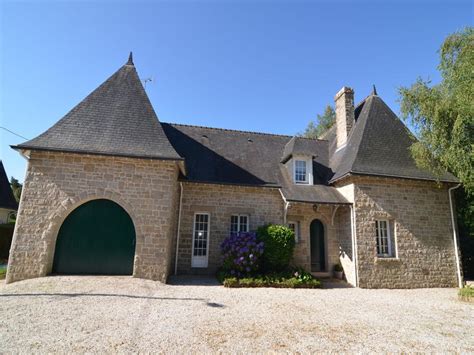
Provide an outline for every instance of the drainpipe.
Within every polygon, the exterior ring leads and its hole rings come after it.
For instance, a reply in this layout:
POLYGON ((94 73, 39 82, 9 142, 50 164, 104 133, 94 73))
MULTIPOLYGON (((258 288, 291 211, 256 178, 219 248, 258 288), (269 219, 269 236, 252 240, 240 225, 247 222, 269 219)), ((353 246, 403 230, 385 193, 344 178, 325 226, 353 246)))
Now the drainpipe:
POLYGON ((451 220, 453 231, 453 237, 455 253, 457 272, 458 280, 458 284, 459 288, 463 288, 463 282, 461 273, 460 262, 458 246, 458 238, 456 228, 456 223, 454 215, 454 210, 451 192, 461 186, 461 184, 459 184, 455 186, 448 189, 449 201, 450 206, 451 220))
POLYGON ((286 199, 281 190, 280 188, 279 191, 281 195, 284 202, 284 215, 283 217, 284 223, 285 226, 287 222, 287 214, 288 208, 290 204, 286 199))
POLYGON ((355 209, 352 203, 350 206, 351 220, 352 242, 352 250, 354 263, 355 279, 355 287, 358 287, 359 283, 358 273, 358 269, 357 248, 357 243, 356 222, 355 209))
POLYGON ((178 217, 177 227, 176 246, 175 262, 175 266, 174 275, 177 275, 178 263, 179 248, 180 234, 181 213, 182 209, 183 187, 183 186, 182 182, 180 182, 180 193, 178 217))

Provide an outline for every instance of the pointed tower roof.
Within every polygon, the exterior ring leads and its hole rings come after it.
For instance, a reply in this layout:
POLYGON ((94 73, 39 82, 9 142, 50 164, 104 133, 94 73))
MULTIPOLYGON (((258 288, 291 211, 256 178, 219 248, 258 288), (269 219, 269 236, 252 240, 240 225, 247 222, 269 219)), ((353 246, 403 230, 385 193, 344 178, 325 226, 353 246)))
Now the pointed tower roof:
POLYGON ((45 150, 132 157, 145 158, 182 160, 176 152, 167 138, 139 78, 133 63, 132 53, 127 62, 123 66, 54 125, 36 138, 11 148, 20 149, 45 150))
POLYGON ((18 208, 18 204, 16 200, 13 195, 10 184, 3 165, 2 161, 0 159, 0 208, 5 208, 15 210, 18 208))
POLYGON ((347 145, 338 151, 334 152, 331 158, 331 168, 335 173, 331 180, 332 183, 350 173, 354 174, 383 176, 427 180, 438 180, 448 182, 458 182, 458 178, 447 172, 438 178, 431 173, 418 167, 411 155, 410 147, 417 140, 397 116, 375 92, 370 95, 356 107, 356 122, 349 134, 347 145))

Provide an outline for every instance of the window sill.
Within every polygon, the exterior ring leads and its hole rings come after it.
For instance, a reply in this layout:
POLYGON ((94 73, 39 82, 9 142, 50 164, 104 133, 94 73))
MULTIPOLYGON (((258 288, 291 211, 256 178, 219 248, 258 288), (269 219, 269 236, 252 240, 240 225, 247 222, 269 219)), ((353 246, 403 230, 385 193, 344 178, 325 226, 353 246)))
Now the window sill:
POLYGON ((396 263, 402 261, 397 257, 384 257, 378 256, 376 257, 375 258, 375 263, 396 263))

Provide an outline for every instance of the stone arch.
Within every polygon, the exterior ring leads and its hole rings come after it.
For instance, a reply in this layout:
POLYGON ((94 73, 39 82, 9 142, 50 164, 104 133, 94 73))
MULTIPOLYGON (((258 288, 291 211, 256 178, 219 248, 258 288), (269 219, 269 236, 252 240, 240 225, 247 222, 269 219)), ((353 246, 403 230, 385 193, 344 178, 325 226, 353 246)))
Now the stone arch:
MULTIPOLYGON (((142 243, 143 235, 141 228, 141 220, 134 212, 132 205, 122 198, 121 194, 112 190, 102 190, 104 191, 84 192, 76 196, 68 197, 63 200, 58 208, 49 215, 49 222, 43 233, 43 240, 47 241, 48 245, 46 249, 48 251, 46 257, 46 267, 43 273, 45 276, 52 272, 54 257, 56 246, 57 238, 60 228, 67 217, 78 207, 92 200, 103 199, 109 200, 114 202, 124 209, 127 212, 131 219, 135 229, 136 241, 137 246, 142 243)), ((134 265, 134 272, 135 274, 136 254, 135 252, 134 265)))

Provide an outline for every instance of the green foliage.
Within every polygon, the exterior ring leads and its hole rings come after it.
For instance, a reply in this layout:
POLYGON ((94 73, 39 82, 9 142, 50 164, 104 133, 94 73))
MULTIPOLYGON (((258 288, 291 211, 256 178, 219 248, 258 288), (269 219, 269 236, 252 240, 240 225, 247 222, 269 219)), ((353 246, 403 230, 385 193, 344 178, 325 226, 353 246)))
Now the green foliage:
POLYGON ((337 272, 342 272, 343 270, 343 268, 341 264, 339 263, 334 266, 334 271, 337 272))
POLYGON ((249 277, 238 279, 234 277, 228 277, 224 279, 222 283, 226 287, 238 288, 243 287, 263 287, 286 288, 321 288, 321 282, 313 277, 311 274, 300 269, 296 271, 290 271, 282 273, 275 273, 253 277, 249 277))
POLYGON ((8 259, 9 255, 9 251, 11 246, 14 230, 14 224, 0 224, 0 263, 4 260, 8 259))
POLYGON ((288 268, 291 258, 292 258, 295 245, 295 236, 293 231, 286 226, 276 225, 266 225, 258 228, 257 233, 258 239, 264 243, 263 262, 263 269, 268 272, 268 271, 275 272, 284 270, 288 268))
POLYGON ((462 261, 463 273, 466 278, 474 279, 474 194, 468 195, 462 187, 455 190, 454 195, 457 217, 460 244, 462 261))
POLYGON ((21 195, 22 189, 22 185, 18 180, 13 177, 11 177, 10 184, 14 196, 17 202, 19 202, 21 195))
POLYGON ((474 87, 473 83, 474 75, 474 28, 468 27, 462 31, 453 34, 446 38, 440 49, 440 63, 438 67, 443 81, 436 85, 419 78, 411 87, 403 87, 399 89, 402 118, 410 121, 415 129, 418 140, 412 147, 412 154, 419 166, 428 169, 439 176, 444 171, 449 170, 459 177, 469 195, 474 195, 474 87))
POLYGON ((317 114, 317 117, 315 121, 310 121, 307 126, 303 133, 299 134, 302 136, 308 138, 313 138, 315 139, 319 137, 334 125, 336 116, 333 108, 329 105, 327 105, 323 114, 317 114))
POLYGON ((459 298, 462 300, 470 302, 474 302, 474 287, 472 286, 466 286, 462 288, 461 288, 458 293, 459 298))

